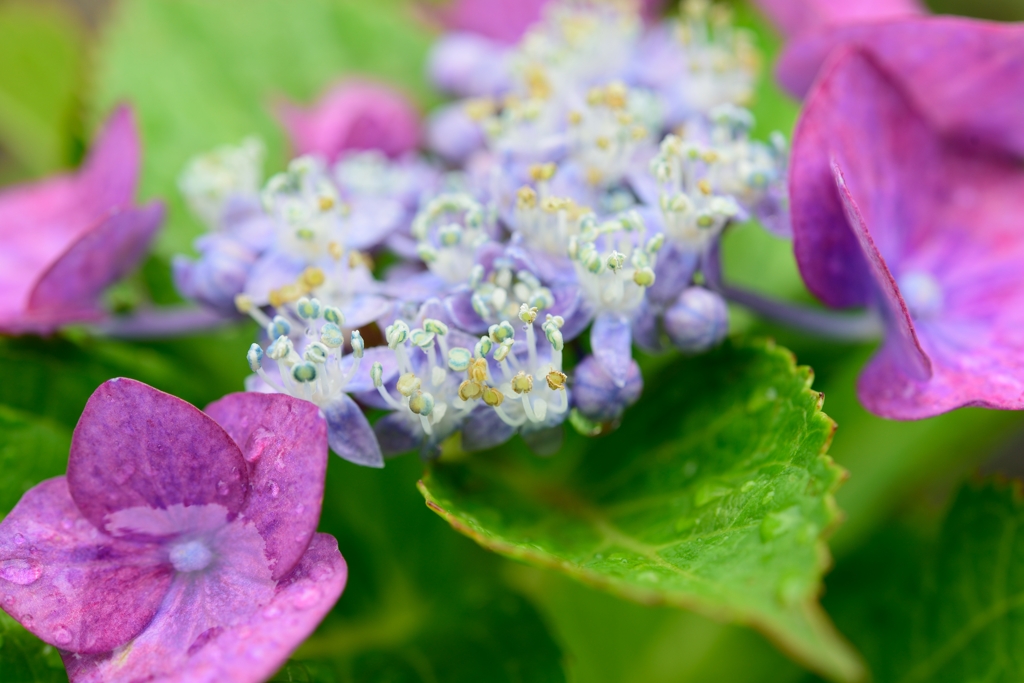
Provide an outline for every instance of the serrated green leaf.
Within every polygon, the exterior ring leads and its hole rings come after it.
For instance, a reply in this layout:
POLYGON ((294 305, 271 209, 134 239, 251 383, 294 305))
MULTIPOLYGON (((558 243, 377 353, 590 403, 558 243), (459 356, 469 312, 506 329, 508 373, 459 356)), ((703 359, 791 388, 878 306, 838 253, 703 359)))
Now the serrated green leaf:
POLYGON ((0 610, 0 670, 4 683, 66 683, 68 679, 59 655, 54 648, 45 644, 24 629, 14 620, 5 613, 0 610))
POLYGON ((74 150, 79 89, 82 67, 83 41, 77 26, 55 6, 23 3, 6 3, 0 6, 0 144, 34 175, 39 176, 70 164, 74 150))
POLYGON ((425 57, 431 38, 404 5, 346 0, 136 0, 120 4, 100 52, 97 89, 92 108, 96 118, 118 100, 127 99, 137 107, 145 144, 142 195, 170 200, 169 220, 159 239, 156 251, 163 256, 191 250, 191 241, 201 232, 179 197, 175 180, 191 155, 256 134, 268 144, 269 169, 283 168, 287 142, 270 109, 274 97, 284 96, 308 103, 335 79, 358 73, 403 88, 422 104, 431 98, 425 84, 425 57))
POLYGON ((26 491, 45 479, 65 473, 70 444, 70 432, 66 427, 45 419, 0 405, 0 479, 0 519, 6 516, 26 491))
POLYGON ((390 461, 384 470, 367 470, 333 458, 328 473, 320 530, 336 535, 349 567, 348 589, 317 632, 293 656, 318 683, 435 683, 472 683, 565 682, 560 651, 534 608, 502 580, 502 560, 455 534, 424 507, 414 485, 421 466, 413 456, 390 461))
POLYGON ((559 570, 585 582, 646 604, 664 603, 755 626, 803 663, 838 679, 855 680, 861 672, 858 659, 832 627, 815 600, 828 555, 822 539, 839 518, 831 497, 843 474, 825 454, 834 424, 820 410, 820 395, 809 390, 811 372, 795 366, 791 354, 765 341, 734 343, 700 358, 677 360, 648 376, 646 396, 624 416, 622 429, 604 439, 571 438, 556 457, 544 461, 509 448, 431 467, 419 485, 430 506, 460 531, 500 553, 559 570))
POLYGON ((1024 506, 1019 483, 979 482, 964 486, 956 497, 936 538, 929 538, 912 529, 894 525, 879 534, 830 578, 827 605, 854 642, 861 647, 877 683, 963 683, 970 682, 1007 683, 1024 680, 1024 627, 1024 506))

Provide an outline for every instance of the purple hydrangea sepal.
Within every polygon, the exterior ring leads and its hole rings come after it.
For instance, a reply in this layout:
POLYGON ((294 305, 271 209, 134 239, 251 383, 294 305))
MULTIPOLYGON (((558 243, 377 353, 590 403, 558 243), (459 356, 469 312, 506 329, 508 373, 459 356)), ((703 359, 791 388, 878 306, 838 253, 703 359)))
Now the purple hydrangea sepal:
POLYGON ((98 301, 104 289, 128 273, 140 262, 163 219, 164 209, 160 202, 138 207, 134 203, 141 153, 137 130, 131 110, 123 105, 110 116, 82 168, 76 173, 0 191, 0 334, 49 333, 68 323, 97 321, 105 315, 98 301))
POLYGON ((333 537, 316 533, 327 458, 326 424, 313 405, 281 395, 233 394, 211 405, 206 415, 185 402, 133 380, 119 379, 106 382, 91 396, 73 436, 67 476, 48 480, 30 490, 0 525, 0 585, 3 609, 39 638, 61 650, 72 683, 98 683, 116 680, 261 682, 274 673, 335 603, 345 584, 347 569, 333 537))
POLYGON ((923 14, 925 10, 917 0, 846 0, 839 2, 835 0, 755 0, 755 3, 761 10, 786 37, 791 39, 831 27, 869 23, 923 14))
POLYGON ((630 358, 624 383, 620 385, 612 378, 598 359, 591 355, 584 358, 573 370, 574 381, 572 399, 577 410, 588 419, 600 422, 609 422, 618 419, 626 409, 638 400, 643 390, 643 378, 637 363, 630 358))
POLYGON ((412 103, 401 93, 385 85, 365 80, 353 79, 336 84, 327 91, 316 104, 308 108, 285 102, 278 104, 277 115, 288 132, 295 155, 317 154, 333 162, 345 150, 380 150, 393 158, 416 149, 420 138, 419 115, 412 103))
MULTIPOLYGON (((1003 409, 1024 409, 1024 268, 1024 237, 1018 221, 1024 209, 1024 167, 1015 156, 1011 137, 1003 150, 992 148, 975 139, 946 135, 923 115, 911 95, 868 54, 854 49, 834 54, 810 96, 795 136, 791 180, 795 250, 801 272, 810 290, 831 307, 875 306, 886 323, 885 342, 859 379, 859 398, 875 414, 897 419, 919 419, 969 405, 1003 409)), ((1017 129, 1024 125, 1024 109, 1020 109, 1017 129)), ((978 65, 961 64, 959 68, 969 72, 978 65)), ((945 84, 956 90, 957 79, 945 84)))
POLYGON ((935 16, 838 27, 812 33, 790 44, 778 62, 777 73, 780 82, 795 96, 802 97, 809 91, 819 70, 832 50, 843 45, 863 49, 894 80, 922 115, 937 129, 947 134, 973 137, 995 147, 1024 155, 1024 130, 1020 125, 1020 113, 1024 105, 1024 70, 1021 66, 1021 46, 1024 42, 1024 25, 935 16))

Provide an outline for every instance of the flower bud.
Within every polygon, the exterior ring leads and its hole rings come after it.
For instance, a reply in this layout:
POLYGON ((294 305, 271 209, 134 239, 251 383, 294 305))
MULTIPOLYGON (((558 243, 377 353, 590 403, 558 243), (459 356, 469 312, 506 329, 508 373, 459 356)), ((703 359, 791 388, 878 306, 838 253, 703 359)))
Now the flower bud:
POLYGON ((672 306, 665 312, 664 319, 665 329, 673 344, 683 352, 696 354, 706 351, 718 345, 728 333, 728 310, 724 299, 718 294, 702 287, 690 287, 683 291, 672 306))

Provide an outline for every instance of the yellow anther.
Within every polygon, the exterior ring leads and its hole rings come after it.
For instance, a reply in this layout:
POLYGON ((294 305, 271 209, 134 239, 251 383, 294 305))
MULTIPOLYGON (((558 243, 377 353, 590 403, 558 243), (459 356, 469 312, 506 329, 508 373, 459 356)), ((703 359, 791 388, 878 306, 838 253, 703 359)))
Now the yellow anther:
POLYGON ((498 390, 492 387, 487 386, 483 388, 482 398, 485 404, 492 407, 500 406, 504 400, 504 395, 498 390))
POLYGON ((305 269, 300 277, 300 282, 304 285, 307 290, 313 290, 323 285, 326 279, 325 275, 322 269, 314 266, 310 266, 305 269))
POLYGON ((620 82, 613 82, 607 86, 605 93, 605 102, 608 107, 614 109, 622 109, 626 107, 628 96, 628 89, 626 85, 620 82))
POLYGON ((533 377, 520 370, 511 380, 511 387, 516 394, 531 393, 533 386, 533 377))
POLYGON ((517 206, 521 209, 532 209, 536 207, 537 201, 537 192, 532 188, 525 186, 517 190, 517 206))
POLYGON ((471 381, 479 383, 485 382, 487 377, 488 369, 487 361, 482 358, 475 358, 470 364, 468 371, 468 376, 471 381))
POLYGON ((489 98, 478 98, 467 101, 464 106, 464 111, 469 118, 474 121, 479 122, 487 118, 493 114, 495 110, 495 101, 489 98))
POLYGON ((409 397, 421 388, 421 380, 413 373, 405 373, 399 377, 396 385, 399 392, 404 396, 409 397))
POLYGON ((709 150, 703 153, 702 158, 706 163, 715 163, 720 158, 715 150, 709 150))
POLYGON ((604 93, 602 89, 597 87, 594 87, 589 90, 586 96, 586 103, 592 107, 601 104, 604 99, 604 93))
POLYGON ((637 141, 645 139, 648 135, 648 131, 647 128, 641 125, 636 125, 630 128, 630 135, 633 140, 637 141))
POLYGON ((611 140, 606 136, 598 136, 595 141, 595 145, 600 149, 606 151, 610 148, 611 144, 611 140))
POLYGON ((571 111, 568 116, 568 121, 570 125, 575 126, 580 124, 583 120, 583 116, 580 112, 576 111, 571 111))
POLYGON ((281 287, 278 291, 285 302, 292 302, 296 301, 306 293, 300 285, 296 283, 291 283, 281 287))
POLYGON ((375 266, 371 256, 368 253, 354 250, 349 252, 349 267, 352 268, 363 266, 370 270, 375 266))
POLYGON ((550 180, 557 170, 557 166, 551 162, 546 163, 539 163, 530 165, 528 172, 532 180, 539 182, 550 180))
POLYGON ((483 392, 483 386, 479 383, 468 380, 461 383, 458 392, 460 398, 464 401, 479 399, 483 392))
POLYGON ((551 370, 546 376, 547 385, 552 390, 559 390, 564 389, 567 378, 566 374, 562 372, 554 370, 551 370))
POLYGON ((531 98, 538 99, 547 99, 551 93, 551 85, 546 73, 542 67, 538 65, 530 65, 525 71, 525 77, 527 90, 531 98))
POLYGON ((712 188, 710 184, 707 179, 703 179, 698 182, 698 188, 702 194, 707 195, 712 195, 712 188))
POLYGON ((321 196, 318 200, 318 205, 321 211, 325 212, 335 207, 335 203, 334 199, 328 196, 321 196))
POLYGON ((621 125, 626 126, 632 123, 634 119, 632 115, 627 112, 618 112, 615 117, 617 122, 621 125))
POLYGON ((541 204, 541 208, 545 211, 551 213, 555 213, 559 211, 570 209, 573 205, 571 199, 555 197, 545 197, 541 204))
POLYGON ((327 250, 330 256, 335 260, 340 260, 344 253, 344 249, 340 243, 332 241, 327 246, 327 250))
POLYGON ((250 312, 254 305, 251 297, 244 294, 239 294, 235 296, 234 301, 236 308, 239 312, 245 314, 250 312))
POLYGON ((269 292, 268 297, 268 301, 271 306, 277 308, 285 304, 285 300, 278 289, 274 289, 269 292))
POLYGON ((587 182, 591 185, 596 186, 601 184, 603 180, 603 175, 599 169, 595 168, 588 168, 586 172, 586 176, 587 182))

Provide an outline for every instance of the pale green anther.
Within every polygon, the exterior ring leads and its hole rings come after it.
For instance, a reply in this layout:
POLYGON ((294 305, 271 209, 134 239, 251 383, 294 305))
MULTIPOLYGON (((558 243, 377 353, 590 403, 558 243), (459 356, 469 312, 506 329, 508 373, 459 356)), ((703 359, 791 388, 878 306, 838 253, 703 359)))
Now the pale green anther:
POLYGON ((463 372, 467 371, 472 360, 472 355, 469 350, 461 347, 456 347, 449 350, 448 357, 448 365, 454 372, 463 372))
POLYGON ((485 357, 490 351, 493 345, 492 340, 486 336, 482 336, 475 346, 474 351, 475 356, 481 358, 485 357))
POLYGON ((483 211, 477 206, 467 211, 465 218, 466 226, 471 229, 479 229, 483 224, 483 211))
POLYGON ((469 284, 470 288, 475 289, 482 283, 485 276, 485 271, 482 265, 476 263, 472 268, 470 273, 469 284))
POLYGON ((440 336, 445 336, 448 334, 449 330, 448 326, 440 320, 428 318, 423 321, 424 329, 428 332, 440 336))
POLYGON ((289 335, 291 331, 291 324, 284 318, 276 315, 266 329, 268 337, 275 339, 279 337, 289 335))
POLYGON ((385 335, 389 348, 393 350, 405 342, 408 337, 409 331, 408 325, 402 321, 397 321, 393 324, 386 327, 385 335))
POLYGON ((542 287, 535 290, 530 299, 529 304, 536 309, 541 310, 548 308, 554 305, 555 302, 554 297, 550 290, 542 287))
POLYGON ((633 279, 636 284, 643 287, 649 287, 653 285, 655 281, 655 272, 650 268, 641 268, 634 271, 633 279))
POLYGON ((574 260, 578 257, 579 251, 579 243, 578 239, 576 235, 572 235, 569 240, 567 250, 567 254, 569 258, 574 260))
POLYGON ((496 343, 501 343, 507 339, 514 337, 515 331, 513 326, 506 319, 499 324, 491 325, 488 332, 489 332, 490 339, 496 343))
POLYGON ((480 317, 486 319, 490 314, 490 310, 486 299, 478 293, 471 294, 470 302, 473 309, 480 317))
POLYGON ((650 259, 647 251, 637 250, 631 254, 630 261, 635 269, 650 267, 650 259))
POLYGON ((252 343, 247 353, 247 360, 252 372, 257 372, 262 366, 262 360, 264 353, 262 348, 257 343, 252 343))
POLYGON ((297 381, 301 383, 307 383, 315 381, 317 376, 317 370, 315 365, 311 362, 301 362, 292 367, 292 377, 297 381))
POLYGON ((344 343, 344 339, 342 331, 340 327, 333 323, 326 323, 321 327, 320 334, 320 341, 327 346, 331 348, 340 348, 344 343))
POLYGON ((450 224, 442 227, 438 231, 438 238, 441 245, 448 247, 456 246, 461 242, 463 230, 458 224, 450 224))
POLYGON ((531 324, 536 320, 538 309, 535 307, 528 306, 525 302, 520 307, 518 316, 521 321, 526 324, 531 324))
POLYGON ((701 212, 696 219, 696 223, 698 227, 706 229, 713 227, 714 223, 714 217, 710 214, 705 212, 701 212))
POLYGON ((560 351, 564 348, 564 341, 563 336, 559 329, 555 328, 545 328, 545 335, 548 341, 555 350, 560 351))
POLYGON ((332 306, 328 306, 323 309, 323 318, 328 322, 338 326, 343 328, 345 319, 343 314, 339 308, 332 306))
POLYGON ((421 386, 421 380, 413 373, 404 373, 399 378, 396 387, 400 394, 407 397, 419 390, 421 386))
POLYGON ((635 210, 631 210, 621 217, 620 222, 621 226, 628 232, 639 231, 643 231, 645 227, 643 220, 639 213, 635 210))
POLYGON ((296 309, 300 317, 307 320, 314 320, 320 317, 322 309, 320 301, 315 298, 311 299, 306 297, 301 297, 296 303, 296 309))
POLYGON ((544 330, 550 327, 554 327, 555 329, 559 329, 564 326, 565 322, 563 317, 557 315, 547 314, 545 321, 543 324, 544 330))
POLYGON ((687 212, 692 208, 693 204, 691 200, 686 194, 680 193, 670 197, 666 197, 665 200, 667 210, 676 213, 683 213, 687 212))
POLYGON ((624 266, 625 260, 625 255, 617 251, 613 251, 607 258, 607 267, 613 271, 617 272, 619 270, 624 266))
POLYGON ((422 329, 418 328, 411 331, 410 336, 410 340, 414 345, 423 349, 428 349, 433 346, 435 338, 435 334, 422 329))
POLYGON ((378 388, 383 385, 382 377, 383 373, 383 368, 381 362, 375 362, 371 365, 370 376, 371 374, 371 379, 375 387, 378 388))
POLYGON ((531 288, 535 289, 541 287, 541 282, 532 272, 525 270, 521 270, 516 273, 516 278, 521 282, 523 282, 531 288))
POLYGON ((281 360, 289 356, 293 349, 293 345, 290 339, 284 336, 279 336, 276 340, 269 345, 266 352, 269 357, 274 360, 281 360))
POLYGON ((504 360, 509 354, 514 343, 514 339, 508 338, 496 346, 493 353, 493 358, 499 362, 504 360))
POLYGON ((312 241, 315 239, 316 235, 314 231, 308 228, 303 227, 295 230, 295 235, 299 240, 304 241, 312 241))
POLYGON ((303 353, 305 360, 315 363, 322 363, 326 362, 330 350, 323 344, 315 341, 309 343, 303 353))
POLYGON ((410 398, 409 405, 410 410, 414 413, 425 417, 430 415, 434 408, 435 403, 434 398, 431 393, 418 391, 410 398))
POLYGON ((595 250, 591 249, 585 254, 581 255, 581 260, 586 270, 597 275, 604 270, 605 264, 599 253, 595 250))
POLYGON ((437 250, 431 245, 423 243, 419 243, 416 248, 418 257, 426 263, 431 263, 437 260, 438 256, 437 250))
POLYGON ((659 233, 651 238, 646 244, 645 251, 649 254, 656 254, 663 246, 665 242, 665 238, 663 233, 659 233))
POLYGON ((353 330, 350 336, 353 355, 357 358, 362 358, 364 354, 365 344, 360 332, 357 330, 353 330))
POLYGON ((417 215, 411 226, 411 233, 416 239, 421 240, 426 237, 428 230, 428 223, 426 217, 422 214, 417 215))

